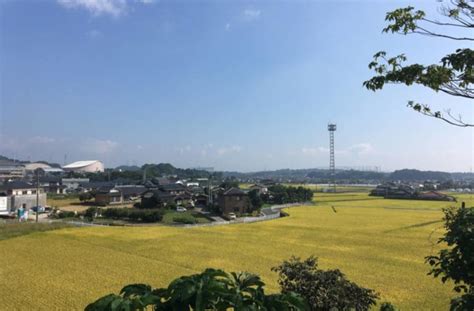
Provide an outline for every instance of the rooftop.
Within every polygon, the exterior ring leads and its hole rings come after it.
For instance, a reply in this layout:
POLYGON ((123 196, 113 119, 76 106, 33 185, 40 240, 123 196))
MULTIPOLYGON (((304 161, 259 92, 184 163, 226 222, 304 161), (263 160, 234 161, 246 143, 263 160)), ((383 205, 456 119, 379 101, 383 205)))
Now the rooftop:
POLYGON ((101 161, 95 160, 87 160, 83 161, 77 161, 64 166, 62 167, 65 168, 79 168, 88 166, 96 163, 101 161))
POLYGON ((0 190, 4 190, 23 189, 31 189, 36 187, 32 184, 22 181, 10 181, 12 182, 8 182, 3 185, 0 185, 0 190))

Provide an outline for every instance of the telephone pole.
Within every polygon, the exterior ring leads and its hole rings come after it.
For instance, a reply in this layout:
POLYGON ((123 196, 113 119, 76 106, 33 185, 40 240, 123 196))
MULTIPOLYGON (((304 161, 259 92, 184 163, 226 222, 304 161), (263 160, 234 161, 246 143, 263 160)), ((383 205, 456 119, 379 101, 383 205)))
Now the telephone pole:
POLYGON ((36 223, 38 223, 39 213, 40 208, 39 205, 39 169, 36 169, 36 178, 37 176, 36 185, 36 223))

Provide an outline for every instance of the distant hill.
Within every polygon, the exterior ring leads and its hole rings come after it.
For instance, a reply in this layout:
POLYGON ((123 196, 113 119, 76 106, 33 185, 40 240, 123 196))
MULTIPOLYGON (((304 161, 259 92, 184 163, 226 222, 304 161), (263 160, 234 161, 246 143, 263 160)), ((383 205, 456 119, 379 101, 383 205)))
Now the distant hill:
POLYGON ((391 180, 414 181, 432 180, 441 181, 445 181, 453 179, 452 173, 443 172, 439 171, 422 171, 414 169, 403 169, 401 170, 397 170, 390 174, 389 179, 391 180))
MULTIPOLYGON (((0 155, 0 161, 9 161, 13 162, 14 161, 18 163, 24 164, 33 163, 32 161, 26 161, 15 159, 17 160, 12 159, 2 155, 0 155)), ((52 167, 56 168, 60 168, 61 166, 60 164, 56 163, 52 163, 45 161, 40 160, 38 161, 34 161, 34 163, 41 163, 46 164, 52 167)))
MULTIPOLYGON (((337 169, 335 177, 338 182, 373 182, 396 181, 412 182, 417 181, 425 181, 430 180, 443 182, 452 180, 461 181, 474 180, 474 173, 452 173, 437 171, 424 171, 413 169, 407 169, 397 170, 393 172, 385 172, 337 169)), ((331 177, 329 170, 325 169, 280 169, 282 170, 252 172, 248 173, 234 172, 223 172, 224 177, 231 178, 233 177, 241 179, 272 179, 278 181, 323 182, 327 182, 331 177)))

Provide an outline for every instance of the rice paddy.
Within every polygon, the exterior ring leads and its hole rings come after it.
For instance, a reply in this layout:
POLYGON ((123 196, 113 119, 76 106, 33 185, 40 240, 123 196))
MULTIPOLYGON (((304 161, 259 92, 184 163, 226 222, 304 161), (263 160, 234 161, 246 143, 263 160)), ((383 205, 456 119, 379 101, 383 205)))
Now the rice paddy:
MULTIPOLYGON (((162 287, 178 276, 199 272, 208 267, 222 268, 228 271, 246 270, 261 275, 270 291, 278 291, 276 275, 269 269, 293 255, 302 257, 316 255, 323 269, 338 268, 358 284, 371 288, 380 293, 382 301, 390 301, 403 310, 446 310, 452 297, 451 284, 443 284, 438 280, 426 275, 429 269, 423 258, 440 248, 435 243, 442 233, 441 208, 460 203, 399 200, 386 200, 359 193, 329 194, 318 194, 313 206, 290 208, 290 217, 258 223, 196 228, 176 228, 163 226, 141 227, 102 227, 70 228, 34 233, 0 241, 0 291, 0 310, 81 310, 88 303, 105 294, 119 291, 124 284, 140 282, 162 287)), ((474 200, 468 194, 458 197, 472 206, 474 200)))

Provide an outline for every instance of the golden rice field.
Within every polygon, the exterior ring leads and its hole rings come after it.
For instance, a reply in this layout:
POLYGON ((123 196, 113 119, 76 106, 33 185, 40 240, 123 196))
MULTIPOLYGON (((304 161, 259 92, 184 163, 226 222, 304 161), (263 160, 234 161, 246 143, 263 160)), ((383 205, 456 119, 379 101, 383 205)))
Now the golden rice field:
MULTIPOLYGON (((319 257, 321 268, 340 268, 351 280, 380 292, 382 301, 389 300, 403 310, 447 310, 450 298, 454 295, 449 284, 444 285, 438 280, 426 275, 429 269, 423 258, 437 249, 433 244, 442 233, 441 208, 454 203, 442 202, 387 200, 369 197, 361 193, 346 194, 320 194, 313 205, 289 209, 290 217, 265 222, 201 228, 143 227, 103 227, 69 228, 45 232, 39 232, 0 241, 0 310, 80 310, 88 303, 105 294, 118 291, 124 284, 143 282, 162 287, 177 276, 199 272, 207 267, 223 268, 229 271, 247 270, 262 275, 271 291, 277 291, 276 275, 269 269, 292 255, 304 257, 313 254, 319 257)), ((474 200, 465 194, 462 199, 474 205, 474 200)))

